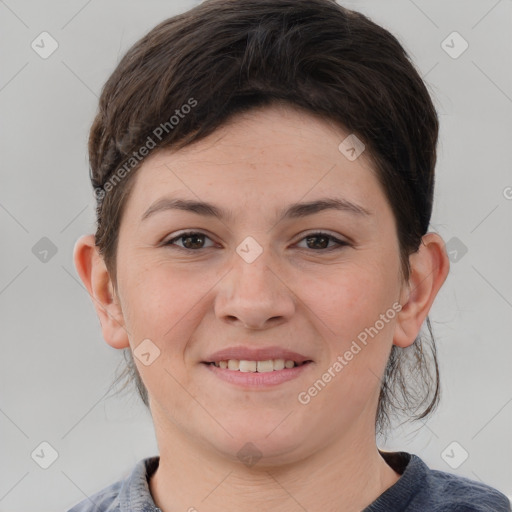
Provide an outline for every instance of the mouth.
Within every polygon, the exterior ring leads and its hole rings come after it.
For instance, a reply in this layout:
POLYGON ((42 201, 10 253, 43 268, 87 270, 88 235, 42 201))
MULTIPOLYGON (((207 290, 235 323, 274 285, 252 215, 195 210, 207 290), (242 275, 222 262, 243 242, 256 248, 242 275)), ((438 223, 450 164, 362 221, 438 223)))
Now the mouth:
POLYGON ((289 359, 281 359, 255 360, 244 360, 230 359, 217 361, 203 362, 204 364, 227 370, 249 373, 265 373, 290 369, 308 364, 312 362, 311 360, 307 360, 299 362, 289 359))
POLYGON ((201 362, 214 376, 230 384, 247 389, 269 389, 275 386, 297 378, 310 367, 314 365, 314 360, 304 355, 277 347, 271 347, 256 349, 252 349, 242 346, 238 346, 216 352, 201 362))

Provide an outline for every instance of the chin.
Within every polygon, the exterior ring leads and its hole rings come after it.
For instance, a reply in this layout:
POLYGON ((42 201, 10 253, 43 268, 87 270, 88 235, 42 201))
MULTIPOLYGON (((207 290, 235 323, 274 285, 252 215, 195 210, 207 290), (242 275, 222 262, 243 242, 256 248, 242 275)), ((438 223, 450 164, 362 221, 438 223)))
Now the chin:
POLYGON ((277 466, 295 462, 306 456, 308 444, 303 432, 297 439, 290 431, 283 427, 276 427, 280 422, 273 423, 271 427, 265 421, 264 425, 254 422, 250 424, 235 424, 230 428, 226 428, 234 437, 224 436, 218 440, 208 439, 203 439, 228 459, 241 462, 249 467, 277 466))

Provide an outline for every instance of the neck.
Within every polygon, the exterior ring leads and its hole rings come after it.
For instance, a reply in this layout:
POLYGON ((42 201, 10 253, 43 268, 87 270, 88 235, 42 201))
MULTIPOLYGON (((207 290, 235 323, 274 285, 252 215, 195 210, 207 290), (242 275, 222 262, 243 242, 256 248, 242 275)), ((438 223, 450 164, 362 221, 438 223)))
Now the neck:
POLYGON ((368 506, 381 494, 395 483, 400 476, 387 464, 379 453, 373 436, 373 442, 362 442, 360 437, 356 439, 346 436, 301 460, 278 466, 265 464, 261 461, 250 467, 199 447, 174 431, 170 443, 162 443, 163 432, 156 430, 159 441, 160 462, 157 470, 150 480, 150 490, 156 505, 164 512, 179 510, 219 512, 242 510, 249 512, 277 510, 284 512, 307 510, 358 512, 368 506))

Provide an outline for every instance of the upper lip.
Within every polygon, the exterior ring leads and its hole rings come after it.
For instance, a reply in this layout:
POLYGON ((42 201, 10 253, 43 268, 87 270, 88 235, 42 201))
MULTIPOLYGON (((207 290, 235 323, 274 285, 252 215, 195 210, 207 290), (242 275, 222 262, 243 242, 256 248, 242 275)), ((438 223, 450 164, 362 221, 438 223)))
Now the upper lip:
POLYGON ((226 361, 231 359, 238 360, 261 361, 278 359, 291 360, 299 364, 307 361, 311 361, 312 359, 299 353, 292 351, 283 349, 275 346, 271 347, 252 349, 242 346, 236 346, 221 350, 211 354, 204 362, 213 362, 226 361))

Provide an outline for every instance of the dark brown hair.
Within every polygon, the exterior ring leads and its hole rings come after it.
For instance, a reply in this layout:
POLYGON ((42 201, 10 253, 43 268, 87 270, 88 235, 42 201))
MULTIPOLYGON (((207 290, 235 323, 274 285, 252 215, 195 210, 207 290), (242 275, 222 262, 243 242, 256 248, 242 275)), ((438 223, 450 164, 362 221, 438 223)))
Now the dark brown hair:
MULTIPOLYGON (((409 255, 417 250, 428 228, 432 210, 438 129, 437 113, 424 83, 403 47, 394 36, 362 14, 344 8, 332 0, 206 0, 195 8, 160 23, 129 49, 105 84, 99 102, 99 109, 90 131, 89 148, 91 179, 97 197, 97 220, 96 243, 117 290, 116 257, 119 226, 135 173, 143 161, 143 146, 155 152, 162 148, 178 149, 206 137, 236 114, 278 103, 291 105, 335 123, 363 141, 395 217, 403 277, 409 278, 409 255)), ((430 320, 426 317, 433 365, 427 359, 421 335, 409 348, 401 349, 393 344, 382 384, 376 416, 376 431, 385 434, 391 409, 408 414, 427 404, 413 419, 423 419, 436 408, 440 398, 439 371, 430 320)), ((127 367, 123 375, 135 380, 142 399, 148 405, 147 391, 135 367, 130 350, 125 349, 127 367)))

